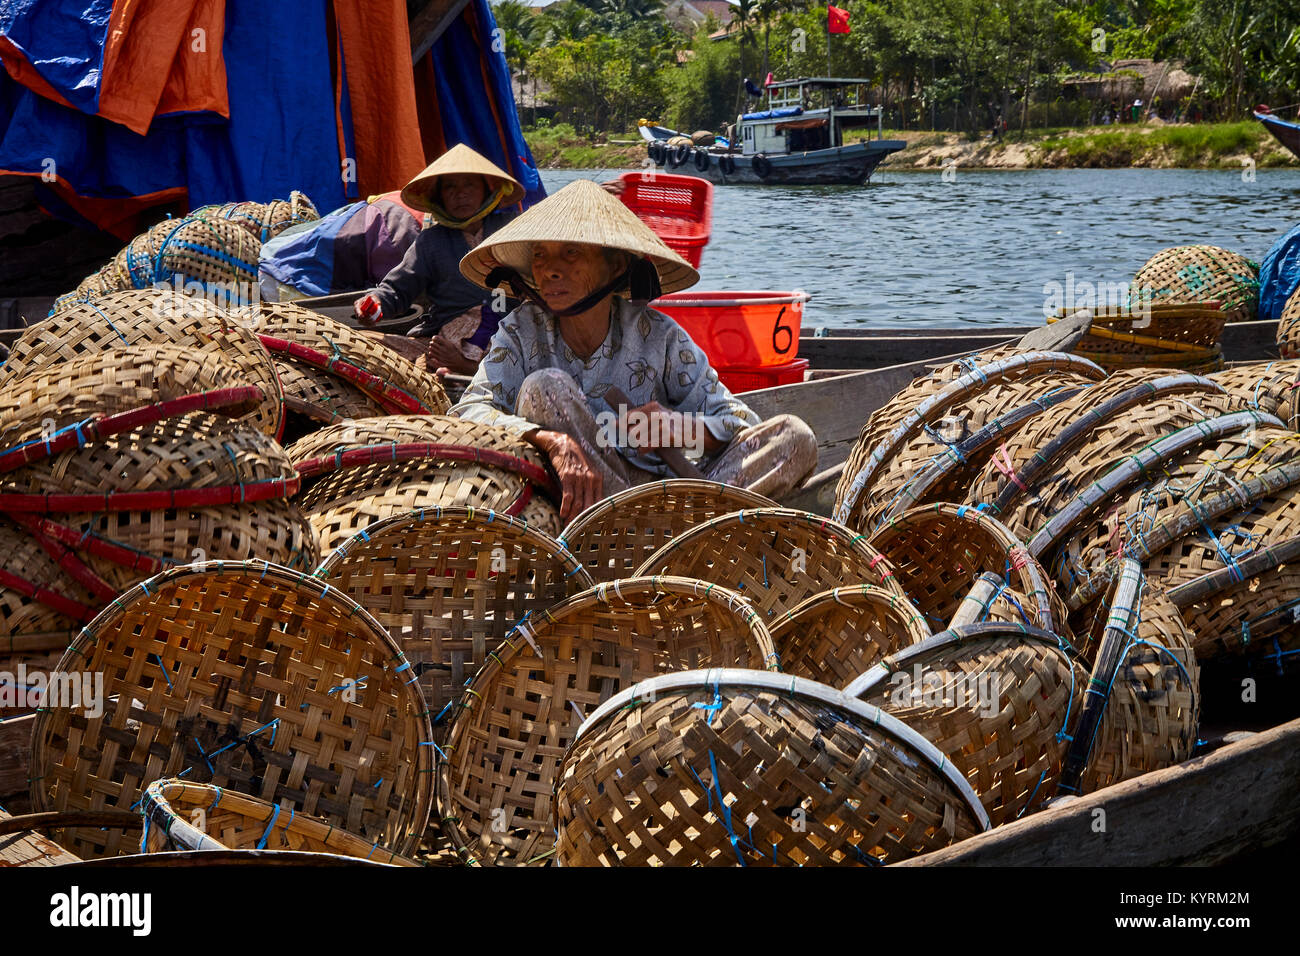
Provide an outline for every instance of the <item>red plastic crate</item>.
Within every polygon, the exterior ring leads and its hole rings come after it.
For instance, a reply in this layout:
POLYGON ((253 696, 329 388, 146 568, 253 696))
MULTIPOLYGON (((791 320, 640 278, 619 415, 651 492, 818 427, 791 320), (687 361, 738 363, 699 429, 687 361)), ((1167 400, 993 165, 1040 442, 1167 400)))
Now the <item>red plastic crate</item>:
POLYGON ((706 180, 694 177, 646 171, 621 174, 620 181, 625 185, 619 199, 667 245, 698 268, 703 247, 708 244, 711 234, 712 184, 706 180))
POLYGON ((798 355, 804 305, 808 298, 807 293, 774 291, 684 291, 663 296, 651 303, 652 307, 674 319, 704 351, 715 368, 769 367, 786 365, 798 355))
POLYGON ((808 358, 797 358, 791 362, 778 366, 716 368, 721 382, 733 393, 738 393, 793 383, 802 382, 809 365, 808 358))

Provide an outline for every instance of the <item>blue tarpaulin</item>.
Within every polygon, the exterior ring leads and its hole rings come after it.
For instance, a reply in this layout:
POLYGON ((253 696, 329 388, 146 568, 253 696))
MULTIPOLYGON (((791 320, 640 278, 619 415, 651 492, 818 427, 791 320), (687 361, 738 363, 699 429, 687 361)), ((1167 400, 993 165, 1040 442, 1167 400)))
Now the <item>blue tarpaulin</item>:
POLYGON ((1300 286, 1300 226, 1296 226, 1273 244, 1264 258, 1259 272, 1260 292, 1258 319, 1277 320, 1287 302, 1300 286))

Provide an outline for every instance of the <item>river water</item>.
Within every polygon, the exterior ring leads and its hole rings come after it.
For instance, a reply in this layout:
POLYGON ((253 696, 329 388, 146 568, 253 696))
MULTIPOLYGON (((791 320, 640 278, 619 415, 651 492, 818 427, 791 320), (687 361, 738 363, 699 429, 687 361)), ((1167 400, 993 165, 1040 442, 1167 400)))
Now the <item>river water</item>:
MULTIPOLYGON (((1231 170, 1087 170, 965 171, 878 171, 866 187, 715 186, 712 240, 702 253, 700 290, 805 290, 811 294, 803 324, 805 334, 818 327, 943 327, 1042 324, 1045 306, 1064 302, 1070 289, 1075 289, 1074 304, 1085 305, 1088 285, 1115 295, 1153 253, 1172 245, 1208 242, 1259 261, 1276 238, 1300 222, 1300 169, 1264 169, 1251 176, 1231 170)), ((576 178, 609 179, 620 171, 542 171, 543 184, 552 192, 576 178)))

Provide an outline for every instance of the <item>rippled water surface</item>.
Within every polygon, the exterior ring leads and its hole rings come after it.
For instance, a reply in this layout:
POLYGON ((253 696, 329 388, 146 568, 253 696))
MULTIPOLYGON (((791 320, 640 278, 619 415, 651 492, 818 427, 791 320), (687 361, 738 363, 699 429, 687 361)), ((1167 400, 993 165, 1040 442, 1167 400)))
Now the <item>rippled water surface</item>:
MULTIPOLYGON (((812 294, 803 327, 1041 324, 1047 283, 1065 284, 1071 272, 1076 282, 1124 284, 1152 254, 1169 245, 1207 242, 1259 260, 1277 237, 1300 221, 1300 169, 1260 170, 1252 183, 1235 171, 1177 170, 1076 170, 958 171, 946 182, 940 172, 878 171, 864 187, 715 186, 712 241, 702 254, 700 289, 803 289, 812 294)), ((543 171, 545 187, 552 192, 575 178, 613 179, 617 171, 543 171)))

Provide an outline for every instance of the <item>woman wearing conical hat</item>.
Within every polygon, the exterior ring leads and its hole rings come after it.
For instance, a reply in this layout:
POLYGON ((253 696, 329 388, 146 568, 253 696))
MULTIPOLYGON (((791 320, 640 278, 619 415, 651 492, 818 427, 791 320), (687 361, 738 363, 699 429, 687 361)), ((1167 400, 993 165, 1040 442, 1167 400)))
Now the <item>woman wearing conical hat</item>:
POLYGON ((672 473, 658 452, 672 447, 700 457, 698 467, 708 479, 744 487, 774 498, 790 490, 814 470, 816 441, 807 424, 787 414, 764 421, 722 385, 703 352, 671 318, 646 305, 660 294, 687 288, 699 280, 695 269, 661 242, 632 212, 595 182, 579 179, 536 205, 466 255, 460 266, 465 276, 488 290, 504 288, 524 302, 502 320, 480 367, 452 415, 507 427, 546 453, 562 484, 561 516, 567 520, 602 497, 672 473))
POLYGON ((427 295, 433 302, 424 320, 407 334, 419 337, 431 336, 426 352, 429 368, 445 367, 452 371, 471 375, 506 309, 503 301, 464 278, 457 267, 464 255, 519 215, 515 207, 524 196, 524 188, 508 174, 463 143, 458 144, 421 172, 401 192, 402 201, 412 208, 431 213, 435 223, 422 231, 400 262, 371 293, 356 301, 355 312, 364 323, 403 314, 418 296, 427 295))

